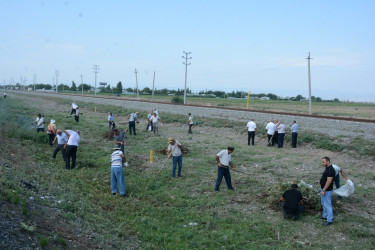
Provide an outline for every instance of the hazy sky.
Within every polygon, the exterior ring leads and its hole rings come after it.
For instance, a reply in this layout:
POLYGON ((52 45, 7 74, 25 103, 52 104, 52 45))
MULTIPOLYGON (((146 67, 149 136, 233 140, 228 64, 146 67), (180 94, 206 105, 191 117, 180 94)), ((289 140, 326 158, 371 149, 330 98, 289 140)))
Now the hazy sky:
POLYGON ((374 74, 375 56, 375 1, 330 0, 290 1, 211 0, 95 1, 68 1, 0 0, 0 82, 20 82, 20 77, 26 77, 27 84, 31 84, 33 75, 38 74, 37 82, 52 84, 55 69, 60 71, 59 83, 71 84, 73 80, 79 84, 81 73, 85 83, 94 84, 93 64, 101 65, 97 81, 107 82, 113 86, 121 80, 124 87, 135 87, 134 68, 138 70, 139 88, 152 87, 153 72, 156 71, 155 88, 184 89, 185 67, 182 63, 182 51, 192 52, 191 64, 188 68, 188 87, 194 91, 206 90, 241 91, 256 93, 273 93, 283 96, 308 95, 307 54, 311 52, 312 95, 328 99, 334 98, 367 101, 375 101, 375 78, 374 74))

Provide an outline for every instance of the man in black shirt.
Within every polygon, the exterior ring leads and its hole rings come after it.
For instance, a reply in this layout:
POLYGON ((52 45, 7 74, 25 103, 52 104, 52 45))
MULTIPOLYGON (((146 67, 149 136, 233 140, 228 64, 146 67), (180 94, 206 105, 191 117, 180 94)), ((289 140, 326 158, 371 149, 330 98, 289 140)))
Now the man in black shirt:
POLYGON ((298 220, 300 215, 304 209, 303 204, 302 194, 298 191, 298 185, 296 184, 292 184, 291 189, 284 192, 284 193, 280 199, 281 203, 281 206, 283 210, 285 220, 286 219, 287 219, 289 214, 293 215, 293 220, 298 220))
POLYGON ((322 226, 327 226, 332 224, 333 218, 332 198, 333 183, 333 179, 335 176, 335 171, 333 167, 330 162, 330 158, 326 156, 322 158, 322 164, 325 168, 325 171, 324 171, 320 180, 321 190, 321 201, 323 208, 323 215, 319 218, 326 220, 326 222, 322 224, 324 225, 322 226))

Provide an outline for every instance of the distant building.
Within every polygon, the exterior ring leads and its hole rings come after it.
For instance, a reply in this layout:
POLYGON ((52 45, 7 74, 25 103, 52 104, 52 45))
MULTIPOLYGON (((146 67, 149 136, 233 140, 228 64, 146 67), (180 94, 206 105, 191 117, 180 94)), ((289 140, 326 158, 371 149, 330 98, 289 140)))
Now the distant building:
POLYGON ((259 98, 261 99, 259 100, 270 100, 270 97, 264 96, 259 98))

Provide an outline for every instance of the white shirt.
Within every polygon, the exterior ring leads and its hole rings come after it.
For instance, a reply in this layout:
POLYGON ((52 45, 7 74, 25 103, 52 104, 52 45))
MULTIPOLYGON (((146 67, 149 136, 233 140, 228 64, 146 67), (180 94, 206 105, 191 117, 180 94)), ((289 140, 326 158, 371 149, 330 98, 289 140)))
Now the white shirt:
POLYGON ((151 121, 153 115, 152 114, 148 114, 148 120, 151 121))
POLYGON ((338 175, 341 170, 340 167, 336 166, 338 165, 332 164, 332 168, 333 167, 335 171, 335 175, 338 175))
POLYGON ((276 126, 273 122, 269 122, 266 127, 267 131, 267 134, 272 135, 274 135, 276 128, 276 126))
POLYGON ((193 117, 191 116, 189 116, 189 124, 194 124, 193 119, 193 117))
POLYGON ((179 145, 181 146, 180 142, 176 140, 174 145, 169 144, 168 149, 171 152, 172 156, 180 156, 182 154, 181 149, 177 146, 179 145))
POLYGON ((256 123, 252 121, 251 121, 247 123, 247 127, 249 132, 256 131, 254 130, 258 127, 256 127, 256 123))
POLYGON ((280 133, 284 133, 285 135, 285 125, 284 124, 281 124, 277 127, 279 135, 280 133))
POLYGON ((56 135, 58 142, 59 145, 62 145, 66 143, 67 141, 68 143, 68 140, 67 135, 63 132, 61 132, 61 135, 57 134, 56 135))
POLYGON ((130 122, 137 121, 137 117, 136 113, 131 113, 129 116, 129 120, 130 122))
POLYGON ((157 116, 158 114, 158 112, 156 108, 155 108, 153 112, 154 114, 155 112, 157 116))
POLYGON ((76 109, 77 107, 77 106, 74 101, 72 104, 72 109, 76 109))
POLYGON ((152 116, 151 120, 153 124, 158 122, 160 118, 157 114, 156 116, 152 116))
POLYGON ((224 150, 220 151, 217 155, 219 158, 220 163, 224 166, 229 166, 229 162, 231 161, 231 154, 228 154, 228 150, 224 150))
POLYGON ((298 127, 297 123, 294 123, 291 127, 291 132, 294 133, 298 133, 298 127))
POLYGON ((66 131, 69 136, 68 143, 68 145, 75 146, 77 146, 78 148, 80 141, 80 137, 78 133, 74 131, 70 130, 68 130, 66 131))
POLYGON ((114 116, 112 115, 113 116, 109 115, 108 117, 108 121, 111 122, 115 121, 114 120, 114 116))
POLYGON ((44 119, 42 116, 41 118, 37 117, 35 121, 37 122, 37 128, 44 128, 44 119))
POLYGON ((116 151, 112 153, 111 157, 110 161, 111 159, 111 167, 122 167, 123 161, 122 154, 123 156, 123 154, 121 150, 116 150, 116 151))

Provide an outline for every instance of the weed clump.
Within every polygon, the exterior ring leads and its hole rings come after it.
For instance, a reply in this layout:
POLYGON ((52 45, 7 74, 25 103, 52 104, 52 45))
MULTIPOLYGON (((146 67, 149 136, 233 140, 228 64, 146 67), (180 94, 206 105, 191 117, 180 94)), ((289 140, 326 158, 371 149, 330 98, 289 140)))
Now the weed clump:
POLYGON ((183 99, 182 98, 178 96, 174 96, 171 100, 172 103, 177 104, 183 104, 183 99))

